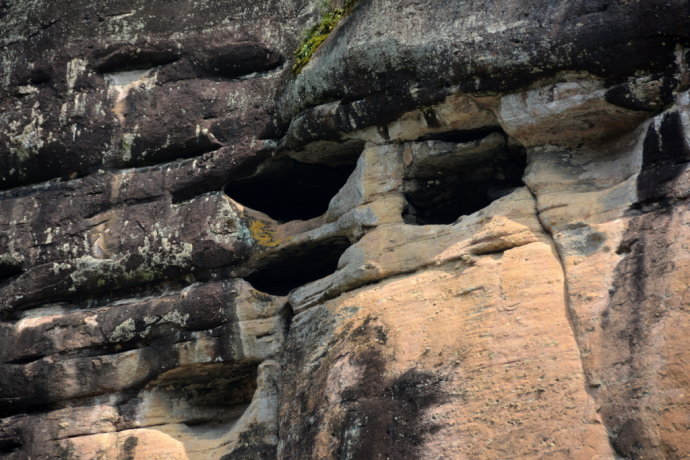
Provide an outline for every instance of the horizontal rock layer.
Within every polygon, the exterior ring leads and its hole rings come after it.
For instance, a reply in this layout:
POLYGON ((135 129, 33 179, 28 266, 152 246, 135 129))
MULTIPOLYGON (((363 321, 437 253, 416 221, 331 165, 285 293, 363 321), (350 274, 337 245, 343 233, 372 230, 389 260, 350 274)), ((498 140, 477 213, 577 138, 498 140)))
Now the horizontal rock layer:
POLYGON ((343 2, 288 1, 128 2, 0 2, 1 46, 0 129, 0 458, 341 459, 473 458, 680 459, 690 455, 688 318, 690 155, 690 4, 685 0, 665 2, 614 1, 456 2, 361 0, 341 20, 298 75, 292 73, 293 53, 308 30, 343 2))

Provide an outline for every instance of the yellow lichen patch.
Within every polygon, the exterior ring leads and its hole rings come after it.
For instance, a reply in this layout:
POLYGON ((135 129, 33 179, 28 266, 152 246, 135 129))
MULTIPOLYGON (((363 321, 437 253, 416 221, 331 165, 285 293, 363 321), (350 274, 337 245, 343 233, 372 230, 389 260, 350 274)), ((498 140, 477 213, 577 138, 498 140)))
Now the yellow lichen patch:
POLYGON ((254 219, 249 226, 252 238, 260 245, 266 247, 275 247, 281 243, 276 239, 276 235, 274 230, 268 223, 254 219))

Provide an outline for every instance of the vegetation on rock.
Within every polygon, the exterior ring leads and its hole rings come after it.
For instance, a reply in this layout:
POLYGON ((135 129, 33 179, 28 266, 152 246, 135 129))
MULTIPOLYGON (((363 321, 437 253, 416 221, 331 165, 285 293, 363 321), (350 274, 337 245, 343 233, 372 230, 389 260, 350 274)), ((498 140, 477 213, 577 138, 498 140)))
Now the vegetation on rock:
POLYGON ((309 62, 316 51, 326 39, 343 18, 348 16, 357 4, 358 0, 345 0, 343 7, 333 9, 323 14, 319 22, 307 31, 303 40, 297 49, 294 54, 295 60, 292 70, 294 75, 298 75, 301 71, 309 62))

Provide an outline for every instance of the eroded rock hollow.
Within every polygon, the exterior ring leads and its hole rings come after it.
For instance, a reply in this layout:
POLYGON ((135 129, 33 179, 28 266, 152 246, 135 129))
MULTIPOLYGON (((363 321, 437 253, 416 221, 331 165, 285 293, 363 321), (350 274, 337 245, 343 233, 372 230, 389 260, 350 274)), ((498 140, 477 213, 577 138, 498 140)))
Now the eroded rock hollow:
POLYGON ((322 0, 90 1, 5 0, 0 9, 0 459, 42 459, 675 459, 690 458, 690 207, 690 3, 686 0, 488 0, 445 2, 433 0, 322 0))

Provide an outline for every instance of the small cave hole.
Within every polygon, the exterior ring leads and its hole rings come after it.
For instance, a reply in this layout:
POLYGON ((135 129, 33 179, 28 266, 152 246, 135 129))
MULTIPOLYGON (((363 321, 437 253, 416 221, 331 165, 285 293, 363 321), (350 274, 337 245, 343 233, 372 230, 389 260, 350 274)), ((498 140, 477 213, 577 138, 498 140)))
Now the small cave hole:
POLYGON ((306 220, 322 215, 327 211, 330 200, 344 186, 356 165, 354 159, 351 163, 331 166, 304 163, 284 157, 267 167, 251 178, 236 180, 227 185, 224 190, 226 194, 239 203, 252 209, 260 211, 279 221, 306 220))
POLYGON ((266 263, 258 270, 245 278, 254 288, 268 294, 282 296, 288 294, 294 289, 332 274, 336 271, 338 262, 341 256, 350 245, 349 239, 344 238, 337 238, 285 250, 266 263))
POLYGON ((44 356, 45 355, 35 354, 30 354, 32 355, 28 355, 24 356, 11 360, 5 362, 5 364, 14 364, 25 365, 39 360, 43 358, 44 356))
POLYGON ((469 215, 484 208, 501 197, 524 185, 522 179, 526 166, 526 157, 524 149, 506 146, 502 151, 493 153, 471 164, 466 164, 461 167, 450 167, 439 170, 434 176, 405 178, 404 191, 407 203, 403 216, 405 223, 420 225, 442 225, 451 224, 464 215, 469 215))
POLYGON ((18 440, 12 439, 0 439, 0 455, 8 455, 14 453, 22 448, 22 444, 18 440))
POLYGON ((221 424, 231 422, 240 418, 250 404, 257 389, 257 364, 224 364, 212 363, 210 364, 195 364, 178 368, 161 376, 156 380, 149 384, 149 389, 155 388, 164 393, 170 401, 183 401, 188 408, 187 412, 180 415, 184 418, 183 423, 189 427, 204 425, 221 424))
POLYGON ((22 274, 23 270, 19 264, 12 263, 0 261, 0 282, 4 281, 22 274))
POLYGON ((153 48, 146 49, 140 45, 129 44, 125 45, 118 45, 95 54, 96 61, 94 65, 95 70, 102 73, 115 73, 148 69, 169 64, 176 61, 180 58, 179 52, 171 46, 159 45, 154 45, 153 48))

